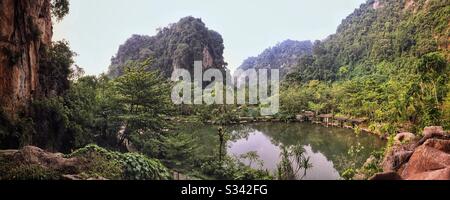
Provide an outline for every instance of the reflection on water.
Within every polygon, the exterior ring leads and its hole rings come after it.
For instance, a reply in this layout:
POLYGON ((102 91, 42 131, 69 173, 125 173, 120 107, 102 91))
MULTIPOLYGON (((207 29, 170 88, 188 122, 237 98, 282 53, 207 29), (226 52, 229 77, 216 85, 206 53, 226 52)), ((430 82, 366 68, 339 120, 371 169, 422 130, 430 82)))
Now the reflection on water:
POLYGON ((279 161, 280 159, 281 149, 273 144, 270 138, 261 132, 257 131, 252 131, 247 138, 243 138, 238 140, 234 142, 230 142, 228 146, 228 154, 238 156, 246 153, 250 151, 255 151, 259 154, 260 159, 264 161, 263 166, 267 169, 276 169, 279 162, 270 162, 273 161, 279 161))
MULTIPOLYGON (((282 123, 261 123, 238 126, 234 126, 225 128, 232 138, 228 143, 227 151, 229 155, 239 156, 255 150, 263 162, 263 168, 272 171, 277 170, 277 166, 281 160, 282 147, 297 146, 303 147, 305 151, 305 156, 309 157, 312 168, 307 169, 307 173, 303 180, 334 180, 340 178, 339 171, 343 170, 349 161, 348 150, 359 143, 364 146, 357 164, 362 165, 365 160, 369 157, 371 152, 381 149, 384 145, 384 142, 375 136, 367 134, 362 134, 357 138, 352 130, 337 128, 330 128, 304 123, 292 123, 288 124, 282 123)), ((207 126, 196 130, 194 134, 198 138, 206 145, 202 151, 205 152, 210 152, 214 149, 208 149, 208 144, 215 145, 217 127, 207 126)))
MULTIPOLYGON (((250 133, 248 138, 244 138, 239 140, 235 142, 230 142, 228 149, 228 153, 237 156, 244 154, 250 151, 256 151, 260 157, 260 159, 264 161, 263 166, 264 169, 269 169, 273 171, 277 169, 277 165, 281 160, 281 150, 279 146, 274 145, 269 137, 263 133, 258 131, 253 131, 255 132, 250 133)), ((333 162, 328 160, 321 152, 314 153, 310 144, 305 146, 303 146, 305 150, 305 155, 309 157, 312 164, 312 168, 308 169, 306 175, 302 180, 335 180, 340 178, 339 172, 334 168, 333 162)))
POLYGON ((329 179, 334 180, 340 178, 339 172, 341 165, 345 164, 347 156, 348 157, 347 153, 351 146, 355 146, 360 142, 365 148, 362 152, 361 159, 358 164, 362 164, 365 159, 369 157, 371 152, 379 149, 383 147, 383 142, 374 136, 366 134, 356 137, 352 130, 337 128, 329 128, 308 124, 273 124, 264 123, 248 125, 244 127, 228 127, 234 137, 234 141, 230 141, 228 147, 228 153, 234 155, 240 155, 250 151, 256 151, 260 157, 264 162, 264 169, 276 170, 278 164, 281 160, 281 145, 288 146, 298 145, 303 146, 312 164, 312 168, 308 169, 304 180, 325 180, 329 179))

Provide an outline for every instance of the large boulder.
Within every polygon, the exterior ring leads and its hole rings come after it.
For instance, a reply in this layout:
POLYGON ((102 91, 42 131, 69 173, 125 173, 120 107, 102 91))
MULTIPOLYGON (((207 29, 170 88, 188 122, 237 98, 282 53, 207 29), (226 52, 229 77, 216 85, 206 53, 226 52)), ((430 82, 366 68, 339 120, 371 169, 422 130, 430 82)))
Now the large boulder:
POLYGON ((441 126, 431 126, 425 128, 423 132, 424 137, 415 143, 410 143, 417 140, 409 133, 401 133, 396 136, 394 145, 386 155, 381 165, 384 172, 376 175, 370 179, 373 180, 398 180, 397 174, 404 180, 450 180, 450 137, 441 126))
POLYGON ((416 136, 412 133, 407 132, 403 132, 398 134, 394 137, 394 140, 396 144, 401 144, 413 142, 415 139, 416 141, 416 136))
POLYGON ((415 148, 416 148, 423 144, 430 139, 434 138, 445 139, 449 140, 450 138, 448 134, 443 130, 443 127, 439 126, 429 126, 431 127, 426 127, 423 132, 423 137, 420 141, 416 143, 415 148))
POLYGON ((426 127, 423 132, 424 138, 429 138, 436 137, 445 136, 446 133, 445 132, 443 128, 444 127, 438 126, 429 126, 431 127, 426 127))
POLYGON ((427 146, 434 148, 443 152, 447 154, 450 154, 450 140, 436 139, 429 139, 431 140, 427 140, 424 145, 427 146))
POLYGON ((96 168, 99 163, 91 158, 84 156, 79 156, 70 158, 66 158, 63 154, 48 152, 37 147, 31 146, 26 146, 19 150, 0 150, 0 180, 36 180, 49 180, 58 179, 67 180, 107 180, 96 172, 101 173, 110 169, 103 166, 93 171, 96 173, 91 173, 92 168, 96 168), (104 170, 102 171, 95 171, 96 170, 104 170))
POLYGON ((63 172, 73 173, 78 171, 79 166, 81 166, 83 161, 78 158, 64 158, 62 154, 47 152, 37 147, 31 146, 27 146, 11 155, 13 159, 18 162, 31 165, 38 165, 46 168, 55 170, 63 172))
POLYGON ((406 180, 450 180, 450 140, 434 139, 429 139, 422 145, 417 148, 412 155, 401 174, 402 178, 406 180))
POLYGON ((382 163, 381 162, 381 166, 384 172, 398 171, 404 164, 408 162, 413 153, 413 151, 411 147, 411 145, 397 145, 399 146, 394 146, 391 150, 385 157, 382 163))
POLYGON ((450 139, 446 133, 443 129, 443 127, 439 126, 429 126, 431 127, 426 127, 423 132, 423 138, 417 143, 417 147, 425 143, 428 139, 435 138, 443 138, 450 139))

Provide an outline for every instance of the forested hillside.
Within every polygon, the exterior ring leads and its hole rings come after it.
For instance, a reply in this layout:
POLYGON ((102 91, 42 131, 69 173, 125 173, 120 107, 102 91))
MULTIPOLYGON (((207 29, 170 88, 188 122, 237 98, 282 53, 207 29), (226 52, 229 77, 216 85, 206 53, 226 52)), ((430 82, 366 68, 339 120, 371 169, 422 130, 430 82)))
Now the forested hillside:
POLYGON ((313 55, 300 60, 298 66, 297 73, 293 74, 298 80, 305 82, 312 80, 336 80, 371 74, 376 71, 376 66, 382 62, 388 62, 393 63, 402 59, 410 60, 421 57, 429 53, 438 52, 446 59, 450 60, 449 52, 450 48, 449 37, 450 32, 448 16, 450 12, 449 0, 370 0, 346 18, 338 28, 336 34, 330 36, 322 41, 315 41, 313 55))
POLYGON ((288 75, 288 81, 293 84, 282 92, 282 105, 296 104, 297 111, 308 109, 324 113, 334 113, 339 115, 368 118, 370 122, 371 129, 375 129, 381 132, 395 132, 396 128, 413 131, 428 125, 437 124, 449 126, 448 104, 450 96, 449 85, 449 38, 450 28, 449 24, 450 6, 450 0, 370 0, 345 19, 334 34, 322 41, 315 41, 313 49, 313 54, 302 58, 298 62, 294 72, 288 75), (297 97, 295 102, 293 96, 297 97))
POLYGON ((213 30, 209 30, 201 20, 193 17, 185 17, 178 22, 167 27, 160 29, 156 36, 134 35, 130 38, 124 44, 120 46, 116 56, 112 58, 108 73, 112 77, 116 77, 122 75, 124 70, 124 66, 130 61, 143 61, 151 57, 153 61, 149 69, 156 69, 162 72, 167 77, 169 78, 174 68, 192 69, 195 61, 199 60, 203 61, 203 67, 208 68, 212 67, 222 69, 226 66, 223 56, 224 46, 222 36, 213 30))

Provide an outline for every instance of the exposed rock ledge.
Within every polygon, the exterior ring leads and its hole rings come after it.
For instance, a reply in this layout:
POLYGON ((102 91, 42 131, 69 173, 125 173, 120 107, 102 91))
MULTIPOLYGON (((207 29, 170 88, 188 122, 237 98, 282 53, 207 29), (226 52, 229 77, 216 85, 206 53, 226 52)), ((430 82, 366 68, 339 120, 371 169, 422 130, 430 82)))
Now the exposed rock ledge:
MULTIPOLYGON (((383 172, 372 177, 371 180, 450 180, 450 135, 445 132, 442 127, 426 127, 423 133, 424 137, 419 140, 414 140, 409 142, 405 141, 397 141, 393 148, 386 156, 382 164, 383 172)), ((398 139, 406 138, 411 139, 410 135, 403 133, 403 135, 396 138, 398 139)))
POLYGON ((5 159, 2 161, 10 161, 19 164, 29 166, 38 166, 43 168, 41 169, 56 171, 62 173, 60 179, 73 180, 105 180, 101 177, 84 177, 77 174, 85 170, 84 167, 86 167, 86 159, 76 157, 72 158, 65 158, 63 154, 57 153, 53 153, 47 152, 37 147, 31 146, 27 146, 19 150, 4 150, 0 151, 0 158, 5 159))

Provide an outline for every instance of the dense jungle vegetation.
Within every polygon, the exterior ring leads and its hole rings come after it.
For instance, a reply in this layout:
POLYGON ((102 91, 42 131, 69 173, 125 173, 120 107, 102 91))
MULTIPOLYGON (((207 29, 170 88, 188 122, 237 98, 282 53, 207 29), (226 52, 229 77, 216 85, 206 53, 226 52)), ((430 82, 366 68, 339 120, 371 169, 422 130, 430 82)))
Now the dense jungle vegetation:
POLYGON ((317 111, 321 113, 332 113, 352 117, 364 117, 370 120, 370 127, 381 133, 388 131, 392 134, 399 129, 416 132, 432 124, 442 125, 449 128, 448 108, 449 88, 449 32, 448 17, 450 13, 449 1, 378 1, 382 7, 374 8, 374 0, 364 4, 342 22, 335 34, 322 41, 315 41, 312 54, 299 60, 295 72, 288 75, 286 87, 282 94, 285 106, 297 103, 296 107, 290 107, 293 113, 304 109, 317 111))
MULTIPOLYGON (((73 66, 75 53, 70 50, 68 41, 54 42, 49 49, 43 63, 48 71, 40 72, 50 78, 40 80, 49 90, 58 92, 33 101, 27 114, 23 113, 18 120, 11 120, 0 114, 0 148, 5 149, 33 145, 52 151, 65 153, 68 157, 94 151, 101 155, 100 162, 107 168, 115 170, 107 173, 92 172, 113 179, 170 179, 169 170, 177 171, 196 179, 292 179, 300 170, 292 161, 292 157, 306 170, 310 162, 299 147, 284 147, 282 160, 276 172, 253 168, 239 159, 226 154, 225 145, 230 136, 225 127, 217 130, 216 152, 199 153, 199 140, 177 130, 186 123, 197 124, 213 121, 220 126, 239 121, 239 117, 258 117, 259 105, 187 105, 175 106, 170 99, 172 84, 167 78, 173 70, 173 66, 190 69, 194 60, 208 60, 210 67, 225 69, 226 65, 222 55, 224 49, 222 35, 210 29, 199 19, 188 17, 160 30, 156 36, 132 36, 120 49, 113 59, 108 73, 97 76, 85 76, 81 68, 73 66), (116 157, 119 163, 102 158, 116 157), (126 164, 134 160, 142 165, 126 164), (127 172, 133 174, 125 177, 127 172), (135 154, 124 154, 130 151, 135 154)), ((449 48, 450 28, 449 24, 450 0, 418 0, 411 4, 411 0, 380 0, 382 7, 374 8, 374 0, 370 0, 341 22, 336 33, 321 41, 311 42, 286 41, 256 57, 247 59, 241 68, 245 69, 254 68, 259 69, 278 64, 289 64, 289 72, 283 81, 280 95, 281 112, 275 117, 288 122, 304 111, 313 111, 318 114, 331 113, 337 116, 368 119, 363 126, 380 136, 388 137, 402 130, 419 134, 425 126, 440 125, 450 130, 450 59, 449 48)), ((59 20, 68 12, 68 1, 54 1, 53 15, 59 20)), ((257 163, 260 159, 253 152, 242 157, 257 163)))

